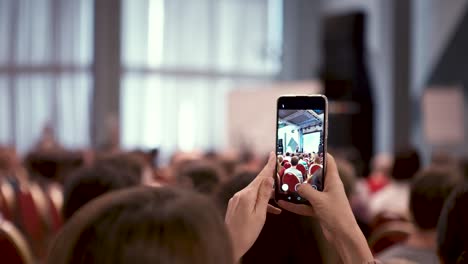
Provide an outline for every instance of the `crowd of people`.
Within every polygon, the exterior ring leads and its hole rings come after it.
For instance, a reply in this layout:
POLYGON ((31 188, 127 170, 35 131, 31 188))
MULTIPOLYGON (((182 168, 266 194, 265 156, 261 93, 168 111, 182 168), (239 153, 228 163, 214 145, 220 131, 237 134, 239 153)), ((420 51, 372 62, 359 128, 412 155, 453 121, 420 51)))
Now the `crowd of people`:
POLYGON ((463 204, 468 198, 467 167, 465 163, 448 156, 435 155, 430 164, 424 166, 415 150, 402 151, 391 155, 377 155, 370 166, 371 175, 361 175, 358 158, 350 156, 345 152, 331 150, 332 154, 300 153, 270 154, 268 158, 259 157, 248 151, 240 153, 193 152, 189 153, 175 152, 166 166, 158 166, 155 161, 157 152, 94 151, 68 151, 63 148, 39 148, 20 158, 12 147, 0 147, 0 258, 11 263, 322 263, 464 263, 468 257, 468 229, 465 224, 468 216, 463 204), (287 173, 295 176, 298 182, 293 188, 313 206, 276 201, 273 195, 274 176, 281 180, 287 173), (326 161, 326 172, 322 179, 323 191, 317 191, 312 184, 318 170, 324 167, 326 161))
POLYGON ((299 185, 305 182, 311 183, 314 188, 317 189, 322 190, 322 180, 323 158, 323 153, 315 154, 317 153, 292 153, 286 152, 285 155, 278 155, 278 170, 277 177, 281 187, 280 190, 284 192, 296 192, 299 185))

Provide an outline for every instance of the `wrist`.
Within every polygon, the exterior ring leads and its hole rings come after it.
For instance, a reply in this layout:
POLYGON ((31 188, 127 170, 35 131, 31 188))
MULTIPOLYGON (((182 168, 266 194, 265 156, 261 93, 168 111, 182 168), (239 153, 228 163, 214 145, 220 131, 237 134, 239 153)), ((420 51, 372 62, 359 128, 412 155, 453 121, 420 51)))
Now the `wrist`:
POLYGON ((373 256, 368 246, 367 241, 364 236, 359 227, 356 222, 356 224, 352 225, 347 224, 346 228, 340 230, 336 235, 334 243, 339 255, 344 263, 368 263, 373 260, 373 256))

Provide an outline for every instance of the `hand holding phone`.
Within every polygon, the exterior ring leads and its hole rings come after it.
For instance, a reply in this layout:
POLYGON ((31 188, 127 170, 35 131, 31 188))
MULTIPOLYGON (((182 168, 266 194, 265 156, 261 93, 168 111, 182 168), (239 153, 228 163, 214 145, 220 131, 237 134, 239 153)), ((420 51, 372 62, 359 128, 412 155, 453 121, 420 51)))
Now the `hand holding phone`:
POLYGON ((373 258, 364 236, 357 223, 346 195, 342 182, 340 178, 335 160, 331 155, 327 154, 327 174, 323 192, 316 191, 309 184, 301 184, 298 188, 298 193, 303 197, 309 201, 311 205, 297 204, 279 200, 278 205, 282 208, 300 215, 311 216, 318 218, 326 239, 336 248, 341 258, 344 263, 370 263, 373 258))
POLYGON ((303 183, 308 183, 313 188, 319 191, 323 191, 325 178, 327 127, 328 105, 327 98, 322 95, 316 95, 312 96, 283 96, 277 99, 277 122, 276 145, 276 151, 278 163, 275 181, 275 198, 277 202, 281 200, 297 204, 309 204, 308 200, 298 194, 298 187, 303 183))

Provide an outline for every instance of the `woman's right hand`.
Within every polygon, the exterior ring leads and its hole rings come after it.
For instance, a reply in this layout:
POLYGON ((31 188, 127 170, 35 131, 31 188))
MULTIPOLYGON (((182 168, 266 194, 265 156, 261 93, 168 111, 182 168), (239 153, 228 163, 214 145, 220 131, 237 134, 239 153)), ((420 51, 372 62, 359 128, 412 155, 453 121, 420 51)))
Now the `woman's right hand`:
POLYGON ((344 263, 366 263, 374 258, 368 246, 365 238, 357 224, 344 190, 343 184, 340 178, 335 160, 331 155, 327 154, 327 161, 325 183, 323 192, 315 190, 310 184, 304 183, 298 189, 298 193, 309 201, 312 206, 295 204, 280 200, 277 204, 282 208, 300 215, 313 216, 319 219, 322 228, 326 237, 336 248, 344 263))

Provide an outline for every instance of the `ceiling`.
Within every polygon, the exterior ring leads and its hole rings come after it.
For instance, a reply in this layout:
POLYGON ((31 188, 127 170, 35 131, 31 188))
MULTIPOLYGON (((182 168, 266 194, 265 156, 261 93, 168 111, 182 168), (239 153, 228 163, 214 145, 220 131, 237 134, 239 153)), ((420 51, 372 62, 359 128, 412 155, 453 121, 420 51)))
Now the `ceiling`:
POLYGON ((321 125, 323 118, 323 114, 319 114, 312 110, 279 110, 278 115, 280 124, 290 125, 294 125, 303 128, 312 126, 321 125))

